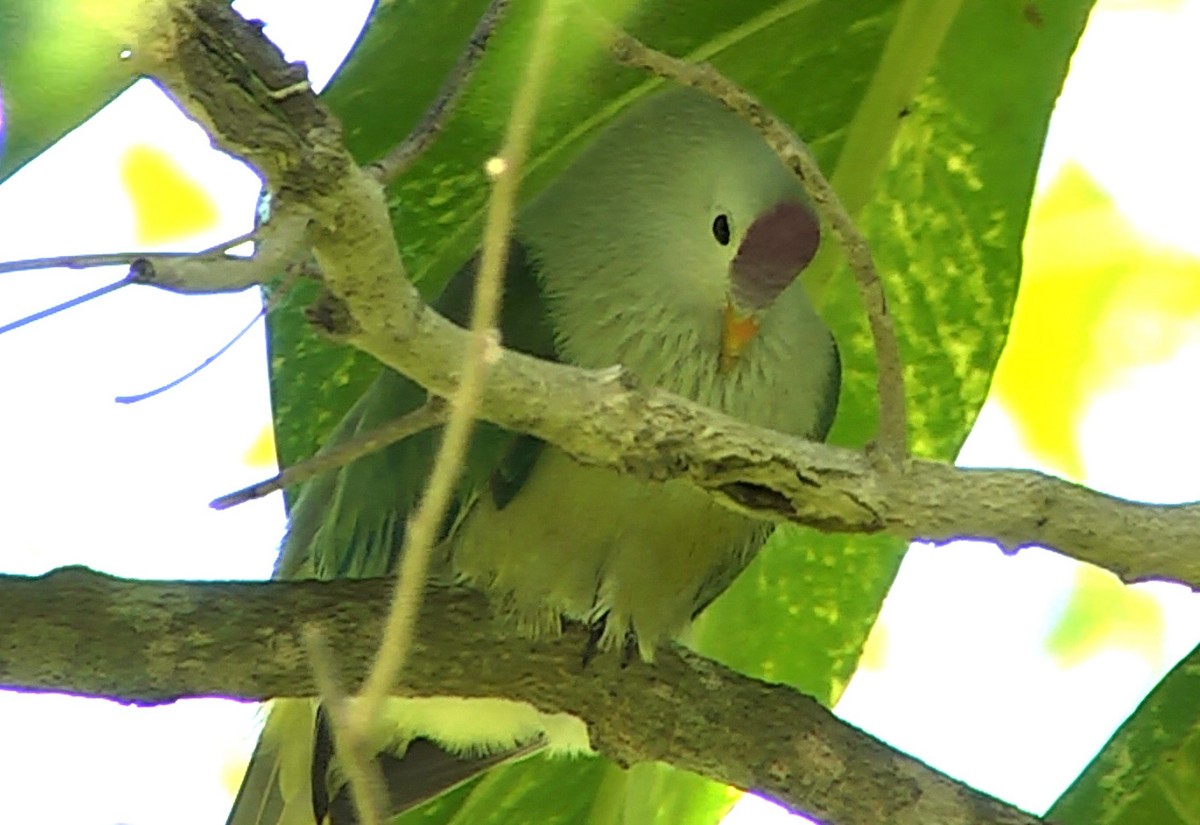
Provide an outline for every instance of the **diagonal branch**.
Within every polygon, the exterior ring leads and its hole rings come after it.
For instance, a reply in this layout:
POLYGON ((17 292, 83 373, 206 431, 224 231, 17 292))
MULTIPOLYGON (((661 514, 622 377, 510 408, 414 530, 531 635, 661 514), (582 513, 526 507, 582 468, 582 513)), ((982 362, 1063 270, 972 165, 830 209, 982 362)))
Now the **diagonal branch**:
POLYGON ((411 412, 383 424, 376 428, 343 441, 283 470, 273 477, 221 496, 211 502, 210 507, 219 510, 226 509, 306 481, 318 475, 347 465, 356 460, 427 429, 441 425, 446 420, 446 407, 443 400, 433 397, 411 412))
MULTIPOLYGON (((508 428, 537 435, 583 461, 657 480, 685 478, 731 507, 832 532, 879 533, 935 541, 963 538, 993 539, 1010 548, 1042 544, 1114 571, 1127 580, 1163 578, 1200 586, 1200 505, 1158 506, 1133 504, 1034 472, 960 469, 941 463, 913 460, 902 473, 880 472, 862 452, 816 444, 750 426, 666 392, 639 388, 620 370, 593 372, 503 350, 491 367, 478 409, 481 417, 508 428)), ((238 17, 221 3, 194 1, 169 7, 142 50, 171 58, 154 72, 222 147, 248 160, 267 176, 271 190, 288 193, 279 200, 314 216, 309 235, 331 294, 310 313, 326 331, 362 349, 443 398, 454 394, 471 336, 427 307, 405 276, 380 185, 356 165, 340 141, 340 126, 305 85, 298 85, 276 49, 238 17), (235 63, 260 70, 231 75, 212 68, 241 50, 254 51, 235 63), (221 43, 221 48, 199 49, 197 43, 221 43)))
MULTIPOLYGON (((624 667, 617 656, 600 656, 582 671, 579 657, 587 632, 576 626, 560 638, 531 643, 503 633, 482 596, 459 589, 429 588, 413 652, 402 677, 410 693, 500 696, 528 702, 545 711, 572 713, 587 721, 594 748, 622 765, 657 759, 759 793, 838 825, 984 825, 1035 825, 1039 820, 949 778, 842 721, 811 699, 785 686, 768 684, 736 673, 682 649, 665 650, 653 665, 637 662, 624 667)), ((375 654, 391 588, 391 579, 324 582, 135 582, 69 567, 39 578, 0 575, 0 687, 82 694, 148 706, 201 695, 248 699, 315 694, 316 688, 305 639, 308 627, 319 626, 324 645, 337 652, 343 678, 351 686, 361 683, 375 654)))

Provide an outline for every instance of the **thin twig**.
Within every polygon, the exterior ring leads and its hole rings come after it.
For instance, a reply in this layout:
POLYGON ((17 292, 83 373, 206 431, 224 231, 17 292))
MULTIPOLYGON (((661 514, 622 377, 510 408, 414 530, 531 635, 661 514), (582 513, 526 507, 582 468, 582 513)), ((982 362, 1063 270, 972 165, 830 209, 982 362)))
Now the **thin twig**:
MULTIPOLYGON (((14 330, 82 304, 129 285, 143 285, 160 286, 153 279, 156 261, 160 267, 171 262, 196 267, 197 262, 212 263, 218 261, 229 262, 236 266, 245 264, 249 259, 230 258, 224 254, 228 249, 246 242, 254 237, 252 232, 197 253, 184 253, 168 252, 162 253, 128 252, 74 255, 0 262, 0 274, 15 272, 60 268, 83 269, 121 265, 129 265, 129 273, 119 280, 82 295, 0 326, 0 334, 14 330)), ((245 288, 246 284, 239 284, 236 289, 245 288)))
POLYGON ((243 264, 247 259, 238 258, 230 259, 224 254, 230 249, 254 239, 257 230, 197 252, 162 252, 158 253, 134 252, 100 253, 49 257, 0 262, 0 274, 47 269, 82 269, 126 265, 130 267, 129 273, 120 280, 47 309, 32 314, 0 327, 0 335, 81 304, 130 284, 158 286, 147 274, 154 271, 153 261, 162 264, 170 262, 194 266, 199 260, 208 263, 220 260, 230 260, 243 264))
POLYGON ((253 329, 260 319, 264 317, 266 313, 265 305, 257 311, 251 321, 215 352, 191 370, 167 383, 147 392, 133 395, 124 395, 115 397, 114 402, 121 404, 133 404, 154 397, 175 387, 194 376, 217 360, 253 329))
POLYGON ((274 216, 270 222, 261 224, 250 232, 193 255, 143 255, 131 263, 131 275, 136 283, 181 294, 209 294, 239 291, 266 283, 278 272, 295 272, 304 268, 308 255, 305 233, 308 223, 307 215, 296 212, 286 212, 274 216), (231 248, 252 241, 256 243, 252 256, 235 256, 227 254, 231 248))
POLYGON ((170 252, 148 253, 144 251, 131 251, 112 253, 97 253, 39 258, 10 261, 0 261, 0 274, 24 271, 59 268, 74 269, 86 269, 106 266, 129 265, 137 260, 145 258, 173 258, 188 259, 225 253, 230 249, 254 239, 255 232, 250 232, 197 252, 170 252))
POLYGON ((887 305, 886 296, 867 241, 857 229, 835 192, 804 145, 787 126, 774 117, 759 101, 707 64, 689 63, 652 49, 627 33, 603 23, 611 39, 611 49, 617 61, 702 91, 716 98, 758 130, 788 168, 798 176, 825 222, 830 225, 844 249, 867 313, 873 336, 877 363, 877 388, 880 409, 878 444, 881 454, 899 468, 907 457, 907 432, 903 370, 894 324, 887 305))
POLYGON ((390 694, 408 655, 425 582, 430 551, 460 471, 490 360, 487 353, 495 348, 494 333, 519 182, 544 81, 553 52, 554 33, 561 18, 557 0, 543 0, 524 75, 515 97, 503 150, 495 167, 494 188, 489 203, 471 321, 471 340, 462 367, 461 379, 451 400, 452 409, 424 497, 407 526, 396 589, 379 652, 361 695, 356 721, 361 724, 374 718, 386 696, 390 694))
MULTIPOLYGON (((136 260, 152 256, 144 251, 132 252, 102 253, 61 256, 0 262, 0 274, 37 270, 61 268, 70 269, 85 269, 109 266, 131 265, 136 260)), ((193 258, 198 253, 154 253, 155 257, 193 258)))
POLYGON ((510 0, 492 0, 472 32, 465 49, 443 83, 434 102, 419 122, 404 140, 367 169, 385 185, 404 173, 440 133, 446 119, 455 106, 485 51, 491 36, 510 3, 510 0))
POLYGON ((346 695, 341 689, 336 678, 332 654, 319 630, 314 625, 306 625, 301 633, 313 672, 315 685, 328 718, 334 744, 361 823, 365 825, 382 825, 386 815, 384 780, 377 766, 366 753, 359 729, 349 722, 346 695))
MULTIPOLYGON (((254 259, 227 256, 228 250, 253 240, 259 231, 255 230, 196 253, 156 253, 152 255, 133 252, 36 259, 0 263, 0 271, 10 268, 14 271, 29 269, 64 268, 78 269, 129 263, 129 272, 122 279, 56 305, 0 326, 0 335, 11 331, 87 302, 129 285, 147 285, 179 291, 179 284, 165 285, 157 281, 166 262, 176 261, 194 268, 197 262, 220 262, 236 266, 254 263, 254 259)), ((186 381, 213 363, 245 336, 291 286, 307 261, 293 261, 285 270, 283 289, 269 299, 249 323, 214 353, 193 369, 166 384, 144 393, 115 397, 115 403, 132 404, 156 396, 186 381)), ((236 289, 243 289, 248 284, 237 284, 236 289)), ((209 291, 202 288, 193 291, 209 291)))
MULTIPOLYGON (((291 262, 284 270, 277 290, 260 290, 263 297, 262 306, 251 321, 231 339, 195 368, 162 386, 147 392, 130 396, 119 396, 114 399, 117 403, 127 404, 140 402, 171 389, 194 376, 217 360, 253 329, 258 320, 265 317, 279 305, 301 276, 320 277, 314 262, 309 258, 291 262)), ((146 267, 142 266, 131 272, 130 278, 145 277, 146 267)), ((260 495, 267 495, 274 490, 268 489, 260 495)))
POLYGON ((277 475, 213 500, 210 505, 213 509, 222 510, 262 497, 330 471, 343 467, 364 456, 378 451, 394 443, 431 427, 444 423, 446 416, 446 406, 440 398, 429 398, 425 404, 409 413, 322 451, 283 470, 277 475))
POLYGON ((73 298, 49 308, 41 310, 6 324, 0 326, 0 335, 4 334, 92 300, 134 283, 131 276, 126 276, 119 280, 98 288, 85 294, 73 298))
POLYGON ((251 242, 257 239, 266 224, 260 224, 252 230, 234 238, 223 241, 198 253, 205 256, 211 256, 219 254, 225 254, 230 250, 245 243, 251 242))

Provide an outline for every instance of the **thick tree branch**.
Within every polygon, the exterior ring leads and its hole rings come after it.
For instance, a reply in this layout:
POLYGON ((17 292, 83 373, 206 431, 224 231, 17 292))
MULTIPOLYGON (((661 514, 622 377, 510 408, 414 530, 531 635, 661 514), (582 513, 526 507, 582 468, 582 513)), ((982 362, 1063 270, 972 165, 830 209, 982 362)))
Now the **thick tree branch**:
MULTIPOLYGON (((623 765, 655 759, 761 793, 840 825, 1007 823, 1029 825, 1039 820, 956 782, 837 719, 818 703, 788 688, 750 679, 681 649, 663 651, 656 663, 621 666, 618 655, 600 656, 583 671, 579 660, 587 632, 572 627, 560 638, 534 643, 507 635, 481 595, 458 589, 430 588, 403 681, 409 693, 501 696, 529 702, 546 711, 573 713, 588 722, 594 748, 623 765)), ((0 686, 22 690, 68 692, 151 706, 197 695, 255 699, 316 694, 304 629, 316 624, 329 648, 336 651, 345 683, 360 684, 376 652, 392 584, 391 579, 326 582, 134 582, 69 567, 38 578, 0 576, 0 686)))
MULTIPOLYGON (((753 427, 664 392, 638 387, 630 375, 616 369, 597 373, 504 351, 491 367, 479 408, 482 417, 507 427, 537 435, 584 461, 653 479, 686 478, 727 504, 769 518, 840 532, 879 533, 935 541, 963 538, 993 539, 1010 548, 1042 544, 1112 570, 1127 580, 1162 578, 1200 587, 1200 505, 1139 506, 1033 472, 958 469, 938 462, 912 461, 900 473, 879 473, 862 452, 815 444, 753 427)), ((470 336, 428 308, 404 274, 381 187, 345 151, 337 123, 267 40, 223 4, 195 0, 169 7, 142 50, 163 62, 152 70, 222 147, 250 161, 265 175, 282 208, 311 214, 310 240, 332 294, 310 314, 316 323, 443 397, 454 393, 470 336)))

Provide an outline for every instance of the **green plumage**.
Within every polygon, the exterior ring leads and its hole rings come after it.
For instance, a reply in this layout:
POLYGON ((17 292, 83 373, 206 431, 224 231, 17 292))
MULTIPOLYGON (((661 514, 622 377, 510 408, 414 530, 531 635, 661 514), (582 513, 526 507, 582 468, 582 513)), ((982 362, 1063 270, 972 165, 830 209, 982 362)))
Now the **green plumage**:
MULTIPOLYGON (((291 513, 288 532, 275 573, 275 578, 383 577, 393 569, 408 514, 415 504, 431 468, 440 430, 426 430, 361 459, 340 472, 323 475, 305 486, 291 513)), ((472 439, 460 485, 461 492, 447 515, 447 524, 457 521, 459 506, 480 491, 492 491, 501 505, 511 499, 534 463, 543 442, 480 421, 472 439)), ((521 243, 510 243, 501 318, 505 346, 554 361, 554 341, 536 281, 521 243)), ((428 396, 424 389, 407 378, 385 369, 328 437, 330 446, 374 429, 421 406, 428 396)), ((473 257, 448 284, 433 306, 449 319, 464 326, 468 324, 478 259, 473 257)))
MULTIPOLYGON (((802 189, 756 133, 719 104, 693 91, 674 89, 647 99, 620 118, 519 216, 510 250, 501 331, 505 346, 587 367, 624 364, 643 380, 759 425, 818 439, 825 437, 835 411, 841 374, 835 344, 794 276, 815 251, 794 240, 817 227, 802 189), (723 320, 731 310, 751 312, 755 332, 731 365, 723 362, 723 320)), ((579 463, 536 438, 479 425, 439 553, 444 572, 487 592, 498 610, 531 635, 556 632, 563 616, 602 627, 602 648, 634 642, 644 658, 675 635, 743 569, 769 534, 770 526, 725 509, 685 482, 652 483, 579 463)), ((437 435, 426 431, 309 483, 297 501, 276 573, 280 578, 381 576, 393 570, 408 515, 425 484, 437 435)), ((236 824, 312 823, 313 702, 276 702, 229 822, 236 824)), ((414 716, 411 700, 395 700, 392 718, 381 723, 380 749, 400 755, 415 737, 430 739, 455 754, 495 754, 540 737, 569 751, 585 745, 555 731, 573 726, 514 703, 488 705, 500 722, 461 704, 430 705, 414 716)), ((330 436, 331 444, 402 415, 424 402, 425 392, 402 376, 385 370, 330 436)), ((474 274, 472 261, 450 282, 436 306, 455 322, 466 323, 474 274)), ((329 781, 318 756, 317 785, 329 781)), ((423 796, 409 787, 406 799, 423 796)))

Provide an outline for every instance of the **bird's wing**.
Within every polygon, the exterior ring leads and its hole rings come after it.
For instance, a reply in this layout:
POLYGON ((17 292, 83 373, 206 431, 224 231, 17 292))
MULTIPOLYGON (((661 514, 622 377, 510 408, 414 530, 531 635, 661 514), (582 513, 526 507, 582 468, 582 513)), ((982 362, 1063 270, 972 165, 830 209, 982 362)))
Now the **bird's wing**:
MULTIPOLYGON (((403 539, 407 519, 425 486, 439 438, 440 427, 416 434, 306 484, 290 514, 289 525, 275 577, 285 579, 309 578, 378 577, 392 570, 403 539)), ((476 428, 465 463, 458 493, 447 515, 447 526, 455 523, 461 506, 486 489, 501 507, 520 489, 543 444, 539 440, 482 422, 476 428)), ((543 358, 555 359, 554 337, 527 247, 515 240, 510 243, 500 332, 505 346, 543 358)), ((426 401, 426 391, 406 377, 385 368, 325 442, 331 446, 411 412, 426 401)), ((467 325, 478 267, 478 255, 460 269, 433 305, 448 318, 461 325, 467 325)))
MULTIPOLYGON (((410 512, 424 488, 438 442, 438 430, 432 428, 307 482, 292 510, 275 577, 282 579, 379 577, 393 570, 410 512)), ((314 754, 317 708, 313 700, 295 699, 274 702, 228 820, 229 825, 312 825, 314 818, 314 764, 328 763, 328 755, 314 754)), ((457 493, 445 520, 446 529, 456 523, 462 510, 481 495, 491 495, 497 507, 504 507, 520 489, 541 451, 542 441, 482 422, 476 426, 457 493)), ((500 330, 504 346, 544 358, 555 359, 554 337, 529 249, 515 239, 510 241, 500 330)), ((405 377, 386 368, 327 438, 326 446, 333 446, 417 409, 427 398, 425 390, 405 377)), ((477 255, 458 270, 434 305, 446 318, 465 326, 468 322, 479 262, 477 255)), ((464 780, 460 775, 470 760, 460 760, 454 771, 433 769, 429 774, 443 783, 443 791, 464 780)), ((397 790, 400 795, 419 793, 422 799, 440 793, 436 788, 397 790)), ((497 760, 480 760, 476 773, 497 760)), ((327 777, 317 776, 318 784, 324 785, 327 777)))

